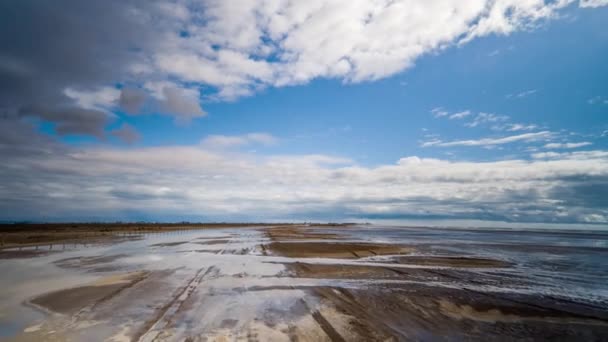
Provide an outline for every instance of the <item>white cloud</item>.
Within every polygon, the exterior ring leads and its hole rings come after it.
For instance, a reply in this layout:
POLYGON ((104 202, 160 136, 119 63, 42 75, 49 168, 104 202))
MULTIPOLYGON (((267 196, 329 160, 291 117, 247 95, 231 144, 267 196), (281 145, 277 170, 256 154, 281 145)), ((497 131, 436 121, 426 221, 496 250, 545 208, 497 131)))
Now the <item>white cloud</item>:
POLYGON ((110 109, 116 106, 121 93, 122 92, 114 87, 100 87, 94 90, 78 90, 71 88, 64 89, 64 94, 75 102, 76 105, 86 109, 105 110, 110 109))
POLYGON ((587 8, 595 8, 608 5, 608 0, 580 0, 580 7, 587 8))
POLYGON ((162 81, 156 81, 152 82, 147 82, 143 85, 157 101, 164 112, 175 117, 176 122, 181 123, 187 123, 193 118, 206 116, 207 114, 202 108, 200 102, 200 91, 196 88, 190 88, 182 87, 172 82, 162 81))
POLYGON ((463 41, 467 42, 474 38, 484 36, 491 34, 509 34, 517 30, 528 26, 536 21, 554 17, 557 10, 566 6, 573 2, 570 0, 560 0, 552 2, 546 2, 542 0, 533 0, 522 2, 507 0, 500 0, 489 4, 486 15, 482 16, 479 20, 469 31, 463 41))
POLYGON ((159 41, 151 59, 134 62, 138 69, 171 76, 186 82, 209 85, 217 88, 219 98, 228 100, 252 94, 268 86, 282 86, 306 83, 317 78, 337 78, 349 82, 369 81, 391 76, 410 67, 424 54, 467 42, 475 38, 495 34, 507 34, 530 27, 545 19, 553 19, 571 0, 550 1, 540 0, 503 0, 497 1, 483 0, 461 1, 452 0, 426 1, 409 1, 325 0, 307 1, 253 0, 248 2, 210 1, 195 3, 180 1, 176 4, 159 6, 168 31, 158 32, 159 41), (176 27, 188 29, 184 36, 176 27))
POLYGON ((488 57, 493 57, 499 55, 501 51, 498 49, 496 49, 487 54, 488 57))
POLYGON ((566 152, 546 152, 536 153, 532 155, 533 158, 538 159, 546 159, 546 158, 567 160, 578 159, 599 159, 608 158, 608 152, 599 150, 594 150, 590 151, 586 151, 566 152))
POLYGON ((577 143, 549 143, 545 145, 544 144, 544 148, 549 149, 570 149, 582 147, 592 145, 592 143, 590 142, 579 142, 577 143))
POLYGON ((541 152, 537 153, 533 153, 531 156, 535 159, 544 159, 557 158, 562 156, 562 154, 561 153, 553 152, 541 152))
POLYGON ((482 112, 478 114, 477 114, 474 119, 470 122, 465 124, 466 127, 475 127, 488 123, 494 123, 507 121, 510 117, 503 115, 499 115, 491 113, 486 113, 482 112))
POLYGON ((431 114, 436 118, 444 117, 448 115, 450 113, 441 107, 436 107, 431 110, 431 114))
POLYGON ((533 124, 527 124, 529 125, 523 124, 516 123, 512 124, 508 124, 502 127, 503 130, 515 132, 516 131, 524 131, 533 130, 538 128, 538 126, 533 124))
POLYGON ((459 112, 450 115, 449 118, 450 119, 462 119, 472 114, 471 111, 467 110, 459 112))
POLYGON ((601 96, 596 96, 587 100, 588 104, 592 105, 599 104, 608 104, 608 100, 601 96))
POLYGON ((201 145, 206 148, 215 149, 222 149, 246 146, 251 144, 272 145, 278 142, 278 138, 266 133, 248 133, 250 134, 232 136, 224 135, 210 135, 201 141, 201 145))
MULTIPOLYGON (((280 219, 285 218, 353 218, 423 216, 523 221, 587 222, 596 215, 606 215, 606 209, 594 194, 608 186, 605 181, 608 174, 608 151, 593 151, 564 153, 531 161, 512 159, 490 162, 451 161, 413 156, 403 158, 394 164, 364 167, 349 159, 323 155, 284 155, 264 156, 211 149, 204 144, 197 146, 173 146, 118 149, 110 148, 90 148, 47 150, 36 158, 18 155, 12 159, 12 167, 0 169, 3 197, 12 199, 0 202, 4 217, 76 218, 89 219, 97 217, 122 219, 122 213, 138 213, 151 219, 186 218, 236 220, 242 218, 280 219), (559 215, 554 211, 557 205, 567 208, 568 216, 559 215)), ((266 141, 268 137, 250 136, 244 140, 266 141)))
POLYGON ((463 119, 472 114, 470 110, 464 110, 459 112, 453 113, 451 113, 446 110, 442 107, 438 107, 431 110, 431 114, 436 118, 441 118, 446 117, 451 120, 458 120, 463 119))
POLYGON ((590 223, 608 223, 608 215, 596 214, 589 214, 582 216, 582 218, 583 222, 590 223))
MULTIPOLYGON (((472 128, 488 124, 492 124, 491 129, 495 131, 506 131, 510 132, 525 131, 530 131, 539 128, 537 125, 531 124, 509 123, 505 123, 510 120, 509 116, 482 112, 474 116, 473 120, 464 124, 464 126, 472 128)), ((438 107, 431 110, 431 114, 436 118, 441 118, 446 117, 451 120, 460 120, 469 117, 473 115, 472 111, 468 110, 457 112, 452 114, 442 107, 438 107)))
POLYGON ((536 89, 532 89, 528 90, 513 94, 510 94, 506 95, 506 98, 522 98, 527 97, 534 94, 538 92, 538 90, 536 89))
POLYGON ((542 132, 528 133, 498 138, 485 138, 474 140, 462 140, 446 142, 440 140, 436 140, 425 142, 420 146, 424 147, 442 147, 465 146, 488 146, 506 144, 521 141, 537 141, 551 138, 554 133, 547 131, 540 131, 542 132))
MULTIPOLYGON (((429 1, 397 0, 296 0, 204 1, 179 0, 133 1, 126 0, 109 6, 73 6, 52 16, 46 14, 62 5, 28 6, 8 6, 21 17, 41 17, 39 21, 23 23, 24 27, 7 26, 5 37, 9 44, 0 62, 17 77, 8 95, 12 111, 35 105, 47 108, 54 112, 62 110, 73 102, 88 110, 112 109, 119 95, 113 85, 118 84, 151 92, 153 98, 165 100, 160 108, 182 121, 205 115, 198 98, 211 101, 231 100, 255 94, 267 88, 304 84, 316 79, 336 79, 346 83, 372 81, 395 75, 413 66, 423 56, 467 43, 476 38, 491 35, 508 35, 518 31, 534 29, 548 20, 557 19, 574 0, 441 0, 429 1), (149 84, 172 83, 168 90, 150 89, 149 84), (37 40, 42 44, 21 44, 17 42, 37 40), (73 46, 80 46, 76 54, 73 46), (11 32, 19 33, 16 39, 11 32)), ((604 1, 579 1, 580 7, 598 7, 604 1)), ((94 130, 100 137, 105 131, 104 120, 94 130)), ((93 130, 78 131, 71 127, 70 132, 85 134, 93 130)), ((29 113, 43 119, 42 115, 29 113)))

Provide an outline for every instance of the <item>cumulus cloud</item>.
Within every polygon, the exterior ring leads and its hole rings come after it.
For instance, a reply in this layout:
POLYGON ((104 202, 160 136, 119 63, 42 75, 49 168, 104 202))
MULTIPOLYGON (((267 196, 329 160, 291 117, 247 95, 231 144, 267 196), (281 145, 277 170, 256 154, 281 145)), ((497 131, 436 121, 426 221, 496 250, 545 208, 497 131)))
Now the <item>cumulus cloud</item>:
MULTIPOLYGON (((316 78, 333 78, 348 82, 372 81, 396 74, 412 66, 421 56, 467 42, 475 38, 495 34, 505 35, 559 17, 560 11, 575 1, 569 0, 550 1, 546 0, 405 1, 329 0, 306 1, 255 0, 244 2, 207 0, 203 1, 175 0, 111 0, 93 3, 74 0, 60 0, 42 4, 33 0, 25 0, 0 4, 0 39, 5 42, 0 60, 0 107, 18 111, 25 107, 39 106, 53 112, 74 107, 85 110, 104 110, 118 102, 127 113, 137 113, 144 100, 142 95, 132 89, 148 90, 146 83, 172 82, 173 86, 163 91, 165 99, 159 107, 183 122, 205 115, 200 103, 200 89, 205 89, 207 99, 230 100, 254 94, 265 88, 307 83, 316 78), (127 85, 120 93, 113 87, 127 85)), ((72 124, 69 133, 82 126, 87 128, 76 133, 104 132, 107 122, 95 119, 89 123, 72 124)), ((596 0, 580 2, 581 7, 596 7, 606 2, 596 0)), ((43 120, 50 120, 49 116, 29 111, 43 120)), ((88 122, 90 115, 82 114, 77 119, 88 122)))
POLYGON ((54 123, 61 134, 90 134, 101 136, 107 123, 107 115, 101 113, 112 99, 112 89, 107 86, 120 80, 126 72, 125 67, 137 55, 132 48, 136 44, 145 45, 149 36, 143 28, 135 24, 137 20, 131 10, 133 5, 111 0, 101 3, 87 3, 71 0, 52 2, 25 1, 3 2, 0 6, 0 39, 3 43, 0 55, 0 106, 54 123))
MULTIPOLYGON (((187 217, 235 220, 240 217, 287 218, 329 217, 348 218, 416 217, 479 218, 513 221, 601 222, 608 214, 606 206, 589 192, 580 179, 592 180, 596 190, 606 188, 608 151, 550 152, 533 156, 532 161, 511 159, 495 162, 474 162, 408 157, 394 164, 363 167, 346 157, 321 155, 276 155, 260 157, 252 153, 234 153, 238 147, 274 144, 277 139, 263 132, 234 136, 209 136, 196 146, 128 147, 119 148, 63 145, 50 135, 38 133, 37 122, 49 123, 59 135, 86 134, 103 139, 109 136, 131 144, 140 137, 134 128, 119 121, 122 113, 143 115, 157 113, 173 116, 178 124, 205 116, 203 101, 222 101, 252 95, 267 88, 304 84, 323 77, 349 83, 371 81, 394 75, 413 66, 419 58, 488 35, 507 35, 556 18, 572 1, 527 0, 419 1, 317 0, 313 1, 253 0, 249 1, 129 0, 84 1, 74 0, 36 1, 0 1, 0 39, 3 43, 0 58, 0 157, 6 161, 0 168, 0 212, 3 219, 125 219, 187 217)), ((426 146, 487 146, 549 139, 553 133, 544 131, 503 137, 472 140, 426 142, 426 146)), ((451 113, 452 119, 467 119, 469 127, 505 123, 508 118, 495 114, 451 113)), ((436 107, 432 115, 449 118, 450 112, 436 107)), ((595 7, 600 1, 581 1, 581 7, 595 7)))
POLYGON ((0 156, 4 162, 1 166, 6 167, 10 167, 12 158, 17 157, 37 158, 41 155, 45 155, 54 152, 61 152, 65 149, 54 140, 47 136, 38 133, 35 126, 30 122, 25 122, 17 121, 0 117, 0 156))
POLYGON ((466 146, 487 146, 507 144, 515 142, 526 141, 532 141, 545 140, 550 138, 555 134, 549 131, 540 131, 542 132, 528 133, 497 138, 486 138, 466 140, 461 140, 445 142, 440 140, 433 140, 422 143, 421 147, 443 147, 466 146))
POLYGON ((129 114, 136 114, 140 113, 145 102, 147 97, 146 93, 143 90, 135 88, 123 88, 120 93, 119 102, 120 108, 129 114))
POLYGON ((189 122, 192 118, 205 116, 206 112, 200 107, 200 98, 198 90, 192 89, 187 89, 179 87, 163 87, 163 98, 162 105, 164 110, 169 113, 173 114, 178 122, 189 122))
POLYGON ((119 140, 128 144, 132 144, 138 141, 141 137, 138 131, 132 126, 128 124, 123 123, 119 128, 115 129, 110 132, 113 136, 119 139, 119 140))
POLYGON ((308 219, 312 216, 319 219, 427 218, 480 219, 519 222, 600 222, 608 213, 608 205, 596 189, 608 188, 608 151, 570 152, 532 161, 513 159, 490 162, 450 161, 432 158, 406 157, 393 164, 364 167, 346 158, 323 155, 282 155, 260 156, 243 153, 237 155, 209 148, 204 145, 124 148, 58 148, 50 144, 44 153, 22 151, 11 159, 11 166, 0 168, 0 206, 3 219, 165 219, 170 218, 207 220, 266 219, 308 219))
POLYGON ((85 109, 97 109, 102 110, 111 108, 116 105, 121 92, 117 89, 113 87, 103 87, 90 91, 78 90, 71 88, 67 88, 64 90, 64 94, 75 102, 76 105, 85 109))
POLYGON ((78 107, 50 107, 34 105, 20 108, 19 117, 35 117, 53 123, 55 131, 60 135, 79 134, 85 134, 94 136, 100 138, 104 138, 104 128, 112 119, 114 115, 103 110, 95 109, 90 109, 78 107))

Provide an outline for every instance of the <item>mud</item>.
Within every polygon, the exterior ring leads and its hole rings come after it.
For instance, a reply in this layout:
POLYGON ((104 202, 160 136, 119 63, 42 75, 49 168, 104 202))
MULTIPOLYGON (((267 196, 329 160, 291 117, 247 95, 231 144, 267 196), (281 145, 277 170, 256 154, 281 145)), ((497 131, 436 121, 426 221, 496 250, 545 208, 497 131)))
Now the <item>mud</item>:
POLYGON ((344 314, 354 318, 353 329, 367 340, 434 340, 440 338, 447 338, 459 340, 501 340, 508 336, 510 340, 522 339, 539 340, 553 339, 572 340, 580 338, 584 340, 597 340, 608 333, 608 321, 603 313, 597 309, 592 315, 557 309, 548 301, 532 297, 490 296, 473 292, 463 295, 462 291, 414 285, 404 286, 397 285, 364 289, 318 288, 315 292, 344 314))
POLYGON ((264 230, 265 234, 274 241, 320 240, 337 240, 345 238, 337 234, 331 233, 327 233, 316 231, 312 231, 306 227, 298 226, 283 226, 264 230))
POLYGON ((161 243, 154 244, 150 247, 172 247, 182 245, 188 243, 188 241, 177 241, 179 242, 175 242, 161 243))
POLYGON ((397 279, 404 277, 404 273, 385 267, 333 264, 316 264, 298 262, 285 265, 295 275, 299 277, 306 278, 335 279, 388 279, 386 278, 397 279))
POLYGON ((78 287, 61 290, 49 293, 30 299, 27 303, 52 312, 64 314, 72 314, 86 307, 93 306, 98 304, 114 296, 124 290, 143 280, 148 274, 144 272, 137 272, 135 273, 122 274, 102 278, 93 283, 78 287))
POLYGON ((195 243, 202 245, 212 245, 225 244, 229 242, 231 240, 227 239, 215 239, 213 240, 199 241, 195 243))
POLYGON ((9 250, 0 250, 0 259, 13 259, 30 258, 44 256, 52 253, 52 251, 46 250, 40 250, 30 249, 26 250, 13 249, 9 250))
POLYGON ((366 257, 384 255, 406 254, 413 250, 407 247, 385 244, 361 243, 315 242, 273 242, 264 246, 265 248, 275 254, 292 258, 327 258, 356 259, 366 257))
POLYGON ((395 263, 405 264, 431 266, 455 267, 464 268, 504 268, 512 266, 512 264, 506 261, 483 258, 461 257, 424 256, 407 256, 395 258, 395 263))
POLYGON ((93 266, 97 266, 101 264, 105 264, 114 262, 119 259, 128 256, 125 254, 114 254, 116 255, 100 256, 78 257, 66 258, 58 260, 54 262, 58 266, 66 268, 84 268, 93 266))

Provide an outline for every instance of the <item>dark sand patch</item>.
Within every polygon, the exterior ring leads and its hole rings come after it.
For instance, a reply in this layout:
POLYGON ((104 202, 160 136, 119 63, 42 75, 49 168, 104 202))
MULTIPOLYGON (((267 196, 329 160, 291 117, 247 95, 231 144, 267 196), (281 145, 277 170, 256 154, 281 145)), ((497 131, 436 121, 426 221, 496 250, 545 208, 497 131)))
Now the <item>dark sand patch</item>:
POLYGON ((159 243, 151 245, 151 247, 169 247, 178 246, 184 244, 189 243, 189 241, 178 241, 180 242, 175 242, 159 243))
POLYGON ((227 239, 213 239, 215 240, 210 240, 197 242, 195 243, 202 245, 209 245, 224 244, 228 243, 231 240, 227 239))
POLYGON ((294 272, 297 276, 302 278, 339 279, 375 279, 398 278, 403 277, 403 273, 394 271, 392 269, 380 266, 352 265, 330 264, 317 264, 296 262, 285 264, 288 270, 294 272))
POLYGON ((507 322, 511 323, 515 322, 519 322, 524 318, 518 315, 505 313, 496 308, 485 310, 478 310, 469 305, 458 305, 446 299, 441 299, 439 302, 439 307, 442 314, 458 320, 467 319, 478 321, 493 323, 498 322, 507 322))
POLYGON ((235 236, 234 234, 232 235, 224 235, 208 236, 200 237, 193 240, 203 240, 201 241, 208 240, 212 240, 225 239, 229 239, 235 236))
POLYGON ((85 307, 92 306, 109 299, 119 293, 123 290, 130 287, 144 279, 148 274, 145 272, 135 272, 133 273, 122 274, 102 278, 96 282, 83 286, 56 291, 41 295, 30 300, 29 303, 47 310, 64 314, 72 314, 85 307))
POLYGON ((197 250, 186 251, 182 251, 185 253, 192 252, 201 253, 218 254, 219 250, 215 249, 195 249, 197 250))
MULTIPOLYGON (((328 264, 321 264, 298 262, 293 263, 284 263, 287 269, 299 277, 306 278, 351 279, 403 279, 418 280, 431 279, 446 281, 471 281, 473 277, 480 281, 491 283, 491 275, 472 274, 465 271, 440 270, 416 268, 403 268, 379 265, 328 264)), ((408 259, 405 264, 414 264, 424 266, 438 266, 467 268, 488 267, 506 267, 509 265, 496 260, 485 259, 451 258, 438 258, 438 260, 430 260, 426 257, 422 257, 420 262, 415 263, 409 257, 405 256, 396 259, 408 259)))
POLYGON ((443 339, 448 336, 455 340, 515 340, 519 339, 534 340, 558 339, 563 340, 602 340, 608 332, 608 320, 604 311, 600 308, 589 307, 582 303, 574 303, 557 299, 548 299, 538 295, 530 295, 495 293, 486 293, 467 290, 411 284, 393 284, 359 289, 352 289, 323 287, 315 288, 313 292, 341 313, 353 317, 354 323, 352 327, 360 337, 373 335, 400 340, 432 340, 443 339))
POLYGON ((238 320, 232 319, 225 319, 221 321, 220 328, 222 328, 229 329, 234 327, 238 324, 238 320))
POLYGON ((283 256, 294 258, 308 258, 312 257, 329 258, 334 258, 355 259, 365 257, 380 255, 405 254, 411 252, 411 248, 401 246, 385 244, 363 243, 313 242, 273 242, 266 245, 264 249, 273 253, 283 256))
POLYGON ((490 323, 494 324, 498 322, 505 323, 520 323, 524 321, 535 321, 558 324, 565 324, 598 325, 608 328, 608 320, 591 317, 584 315, 578 315, 566 312, 561 312, 548 308, 544 310, 538 307, 524 308, 519 312, 511 307, 506 308, 510 311, 505 312, 503 308, 478 309, 469 304, 457 304, 447 299, 441 299, 439 302, 439 309, 442 314, 457 320, 467 320, 490 323))
POLYGON ((134 240, 140 238, 137 236, 129 236, 121 235, 105 232, 73 232, 65 231, 57 232, 53 231, 37 232, 26 232, 14 232, 2 233, 0 240, 0 248, 26 247, 39 246, 42 248, 62 250, 65 246, 72 246, 92 244, 101 244, 114 243, 127 240, 134 240))
POLYGON ((26 250, 0 250, 0 259, 11 259, 30 258, 44 256, 49 254, 53 252, 52 250, 41 250, 30 249, 26 250))
POLYGON ((343 238, 343 237, 337 234, 329 233, 325 233, 311 230, 305 227, 291 226, 283 227, 270 228, 265 230, 266 234, 274 241, 304 240, 335 240, 343 238))
MULTIPOLYGON (((57 266, 64 268, 89 268, 99 266, 105 264, 111 263, 119 259, 128 256, 124 254, 116 254, 114 255, 102 256, 80 257, 76 257, 61 259, 54 262, 57 266)), ((109 267, 108 265, 104 265, 104 267, 109 267)))
POLYGON ((295 262, 293 263, 282 263, 286 268, 287 272, 282 276, 295 276, 301 278, 324 279, 353 279, 368 280, 374 282, 381 282, 384 280, 400 280, 425 283, 426 282, 438 282, 460 284, 464 284, 498 286, 525 286, 521 279, 517 277, 504 278, 504 275, 495 275, 490 272, 472 272, 467 269, 443 269, 439 270, 430 268, 412 268, 394 267, 389 264, 367 265, 345 264, 321 264, 301 262, 295 262))
POLYGON ((311 313, 315 321, 316 321, 332 342, 347 342, 336 330, 332 324, 326 318, 321 312, 317 311, 311 313))
POLYGON ((503 268, 511 266, 511 264, 505 261, 485 258, 463 257, 432 256, 431 256, 402 256, 395 259, 396 262, 402 264, 408 264, 426 266, 460 267, 465 268, 503 268))

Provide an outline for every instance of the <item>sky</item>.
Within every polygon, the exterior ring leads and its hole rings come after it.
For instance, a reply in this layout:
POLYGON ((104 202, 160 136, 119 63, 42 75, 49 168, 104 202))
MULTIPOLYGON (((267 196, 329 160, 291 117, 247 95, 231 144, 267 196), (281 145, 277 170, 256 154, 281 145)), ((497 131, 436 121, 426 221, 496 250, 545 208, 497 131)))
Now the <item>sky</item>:
POLYGON ((239 221, 476 222, 483 224, 572 224, 591 227, 608 225, 608 0, 299 0, 171 0, 45 1, 25 0, 0 2, 0 221, 239 221))

